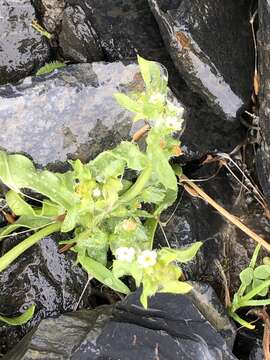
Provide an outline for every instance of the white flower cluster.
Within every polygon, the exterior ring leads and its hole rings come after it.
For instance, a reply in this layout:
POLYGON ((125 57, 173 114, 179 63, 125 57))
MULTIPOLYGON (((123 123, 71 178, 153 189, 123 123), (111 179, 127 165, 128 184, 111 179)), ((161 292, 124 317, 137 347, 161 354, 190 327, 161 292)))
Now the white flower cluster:
MULTIPOLYGON (((142 267, 145 268, 156 265, 157 256, 157 252, 153 250, 144 250, 138 255, 137 260, 138 264, 142 267)), ((115 255, 116 259, 122 261, 126 261, 130 263, 133 261, 136 253, 134 248, 130 247, 121 247, 117 249, 116 248, 115 255)))

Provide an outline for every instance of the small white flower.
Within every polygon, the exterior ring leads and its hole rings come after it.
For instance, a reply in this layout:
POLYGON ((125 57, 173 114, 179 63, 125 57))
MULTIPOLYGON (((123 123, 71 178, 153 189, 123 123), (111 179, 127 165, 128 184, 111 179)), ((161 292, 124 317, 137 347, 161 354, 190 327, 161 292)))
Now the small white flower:
POLYGON ((144 250, 138 257, 138 264, 142 267, 146 268, 147 267, 154 266, 156 263, 157 255, 156 251, 144 250))
POLYGON ((181 106, 177 106, 172 102, 168 100, 167 101, 167 106, 169 111, 172 112, 176 112, 179 117, 182 117, 184 112, 184 108, 181 106))
POLYGON ((166 117, 165 122, 166 120, 166 125, 170 128, 174 129, 175 130, 181 130, 182 126, 182 124, 183 120, 178 118, 179 117, 168 116, 170 117, 166 117))
POLYGON ((126 247, 121 247, 116 249, 115 254, 116 259, 122 261, 132 262, 135 254, 135 249, 131 247, 130 248, 126 247))
POLYGON ((96 198, 100 197, 102 193, 100 189, 99 188, 95 188, 92 192, 92 196, 96 198))
POLYGON ((164 102, 165 98, 164 95, 163 95, 159 93, 154 93, 154 94, 150 96, 150 101, 155 104, 159 102, 164 102))

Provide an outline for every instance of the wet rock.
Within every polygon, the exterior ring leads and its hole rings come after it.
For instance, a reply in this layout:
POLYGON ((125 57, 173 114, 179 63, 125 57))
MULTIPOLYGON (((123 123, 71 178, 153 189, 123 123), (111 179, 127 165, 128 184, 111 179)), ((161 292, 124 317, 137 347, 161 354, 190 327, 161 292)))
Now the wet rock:
POLYGON ((202 96, 210 107, 222 118, 231 121, 235 120, 238 110, 249 101, 251 94, 251 79, 253 68, 253 56, 251 30, 249 23, 249 1, 243 0, 239 1, 207 0, 185 1, 149 0, 149 3, 159 25, 161 33, 176 67, 187 83, 189 87, 202 96))
POLYGON ((42 66, 49 56, 49 47, 44 37, 31 27, 31 23, 36 17, 34 8, 32 5, 30 0, 22 0, 18 1, 14 0, 8 0, 0 2, 0 30, 1 34, 0 45, 0 84, 17 81, 22 78, 27 76, 38 68, 42 66))
POLYGON ((62 20, 63 14, 64 9, 66 5, 66 0, 32 0, 33 3, 37 10, 39 14, 42 18, 42 22, 46 29, 50 32, 54 33, 59 27, 62 20))
POLYGON ((239 359, 258 360, 263 360, 264 358, 263 354, 262 333, 258 332, 258 326, 256 326, 256 329, 251 331, 252 330, 245 329, 243 328, 238 330, 234 348, 234 353, 239 359))
POLYGON ((269 124, 270 102, 270 59, 270 26, 269 22, 270 10, 270 4, 268 0, 260 0, 258 10, 259 21, 258 42, 260 65, 260 91, 259 98, 260 102, 259 117, 259 121, 261 137, 261 143, 257 155, 257 172, 261 186, 268 202, 270 205, 270 128, 269 124))
POLYGON ((63 360, 74 359, 73 355, 76 351, 82 351, 90 346, 92 351, 95 352, 96 347, 95 343, 103 328, 105 323, 111 316, 112 306, 103 306, 93 310, 83 310, 59 316, 58 318, 51 318, 42 320, 38 327, 28 334, 23 339, 5 358, 7 360, 45 360, 49 359, 54 360, 63 360))
MULTIPOLYGON (((144 57, 158 61, 165 58, 168 59, 168 55, 164 50, 164 45, 157 25, 148 5, 147 0, 108 0, 104 1, 96 0, 89 0, 86 2, 83 0, 67 0, 67 4, 75 8, 79 6, 85 14, 86 18, 92 26, 90 30, 94 28, 100 41, 105 56, 105 60, 111 61, 127 59, 134 59, 137 53, 144 57)), ((65 31, 64 26, 61 31, 65 31)))
POLYGON ((1 126, 0 141, 0 146, 11 152, 23 152, 31 156, 35 162, 44 165, 58 161, 65 161, 69 158, 79 158, 83 161, 87 161, 102 151, 114 147, 122 140, 129 137, 132 126, 133 114, 122 109, 113 97, 115 92, 124 90, 128 91, 135 90, 138 86, 142 86, 142 78, 137 76, 138 68, 136 64, 125 65, 120 62, 110 64, 100 63, 71 65, 44 76, 28 78, 14 86, 9 85, 0 87, 0 122, 1 126))
POLYGON ((94 29, 83 11, 80 6, 73 6, 75 7, 68 6, 64 11, 62 17, 62 29, 59 35, 59 45, 62 51, 62 54, 65 59, 68 60, 81 63, 86 62, 91 62, 103 60, 104 56, 96 33, 94 29))
MULTIPOLYGON (((87 274, 79 267, 75 265, 75 259, 72 253, 59 254, 57 244, 52 237, 46 237, 22 255, 4 271, 0 275, 1 290, 0 295, 0 314, 14 315, 22 311, 31 304, 36 303, 36 312, 34 318, 24 326, 18 327, 5 326, 1 322, 0 329, 0 353, 4 353, 13 346, 43 318, 51 316, 58 316, 62 313, 74 310, 85 285, 87 281, 87 274)), ((6 252, 18 242, 19 238, 13 239, 11 237, 3 241, 0 255, 6 252)), ((88 287, 80 306, 85 307, 90 305, 90 301, 91 287, 88 287)))
POLYGON ((58 319, 47 319, 42 321, 36 330, 26 336, 3 360, 62 359, 68 360, 105 359, 117 360, 150 359, 170 359, 183 358, 201 359, 205 356, 208 360, 229 359, 235 359, 231 352, 235 331, 228 318, 219 310, 222 308, 216 296, 210 287, 204 284, 194 284, 197 290, 191 295, 158 294, 150 300, 149 309, 144 311, 139 302, 139 290, 127 297, 122 303, 118 303, 111 318, 111 306, 97 308, 93 310, 85 310, 60 316, 58 319), (225 342, 220 332, 225 334, 226 330, 229 344, 225 342))

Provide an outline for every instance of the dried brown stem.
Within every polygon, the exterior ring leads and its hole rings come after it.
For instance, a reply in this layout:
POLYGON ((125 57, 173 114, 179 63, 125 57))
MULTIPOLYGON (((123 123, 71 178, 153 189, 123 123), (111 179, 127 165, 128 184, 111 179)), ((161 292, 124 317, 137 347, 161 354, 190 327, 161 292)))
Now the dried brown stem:
POLYGON ((208 195, 198 186, 184 175, 181 178, 181 183, 184 184, 185 189, 189 188, 188 192, 194 196, 201 198, 206 201, 214 208, 223 216, 229 221, 232 223, 245 233, 251 238, 262 246, 267 250, 270 251, 270 244, 245 225, 235 216, 230 213, 225 209, 221 206, 213 199, 208 195))

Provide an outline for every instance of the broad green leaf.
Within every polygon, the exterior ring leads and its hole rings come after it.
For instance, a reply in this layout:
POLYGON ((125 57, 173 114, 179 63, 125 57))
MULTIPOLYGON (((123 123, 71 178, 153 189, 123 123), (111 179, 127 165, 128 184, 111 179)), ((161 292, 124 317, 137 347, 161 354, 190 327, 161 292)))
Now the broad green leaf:
POLYGON ((86 180, 91 180, 92 178, 91 172, 88 166, 83 164, 78 158, 77 160, 73 161, 70 160, 69 162, 72 166, 74 170, 74 172, 73 176, 81 181, 86 180))
POLYGON ((32 162, 26 157, 22 155, 8 155, 5 151, 0 151, 0 178, 4 184, 8 186, 8 187, 16 192, 20 192, 20 189, 24 187, 28 184, 28 179, 35 174, 35 168, 32 162))
POLYGON ((68 190, 65 184, 66 177, 62 174, 53 173, 46 170, 44 171, 38 172, 33 176, 29 180, 26 186, 27 187, 36 191, 48 197, 52 201, 62 206, 67 210, 73 207, 79 200, 79 199, 74 192, 68 190))
POLYGON ((130 292, 129 288, 121 281, 114 276, 113 273, 104 266, 96 261, 87 256, 83 257, 79 255, 78 256, 78 261, 89 275, 93 277, 105 285, 116 291, 126 294, 130 292))
POLYGON ((107 263, 107 254, 109 245, 108 242, 108 235, 107 233, 100 230, 93 231, 87 230, 80 234, 74 239, 77 243, 76 249, 78 252, 78 247, 80 248, 84 248, 89 256, 90 257, 104 265, 108 264, 107 263))
POLYGON ((103 182, 107 180, 109 178, 116 178, 124 173, 125 165, 126 165, 124 160, 120 159, 115 155, 113 151, 105 151, 100 154, 93 160, 88 163, 89 168, 91 169, 95 178, 99 181, 103 182))
POLYGON ((54 220, 46 217, 42 217, 34 216, 35 217, 27 216, 22 216, 14 223, 6 226, 0 229, 0 241, 5 237, 10 234, 14 231, 20 228, 34 229, 38 229, 39 228, 44 227, 49 224, 54 220))
POLYGON ((35 305, 31 305, 22 315, 15 317, 9 318, 11 317, 1 316, 0 314, 0 322, 3 322, 9 325, 15 326, 19 326, 24 324, 30 320, 33 317, 35 309, 35 305))
POLYGON ((249 267, 248 267, 242 271, 239 276, 242 284, 246 286, 250 285, 253 279, 253 269, 249 267))
POLYGON ((67 232, 71 231, 76 227, 76 223, 78 218, 78 211, 77 207, 75 207, 65 213, 65 217, 63 222, 62 223, 61 228, 61 232, 67 232))
POLYGON ((119 193, 122 189, 122 184, 120 180, 121 179, 111 178, 109 179, 108 179, 104 185, 102 190, 104 197, 106 201, 106 204, 108 208, 111 208, 118 199, 119 195, 118 196, 119 193))
MULTIPOLYGON (((39 215, 41 216, 48 217, 56 217, 63 214, 65 211, 65 209, 60 207, 59 205, 48 200, 43 200, 42 204, 42 208, 39 215)), ((36 212, 37 214, 37 209, 36 212)))
POLYGON ((23 215, 27 215, 34 216, 35 214, 34 209, 25 201, 23 199, 20 195, 13 190, 11 190, 7 192, 6 196, 6 200, 8 205, 13 212, 18 216, 23 215))
MULTIPOLYGON (((265 280, 261 280, 261 279, 254 278, 253 281, 252 285, 252 289, 255 289, 260 286, 264 284, 265 282, 265 280)), ((268 286, 266 287, 265 287, 261 290, 257 292, 257 295, 262 296, 266 296, 269 290, 269 286, 268 286)))
POLYGON ((168 264, 173 261, 178 261, 182 263, 186 263, 194 258, 198 251, 202 245, 202 242, 197 242, 186 248, 182 249, 176 249, 164 248, 159 251, 159 253, 160 259, 163 263, 168 264))
POLYGON ((149 89, 151 86, 151 74, 150 67, 152 62, 150 61, 148 61, 142 57, 138 55, 137 57, 139 66, 140 67, 140 71, 143 79, 147 88, 149 89))
POLYGON ((147 164, 147 158, 145 154, 140 151, 138 145, 130 142, 124 141, 113 151, 116 155, 127 163, 127 167, 130 169, 137 170, 141 170, 145 168, 147 164))
POLYGON ((129 275, 133 277, 136 283, 136 287, 140 286, 142 280, 143 272, 142 268, 138 266, 137 262, 134 262, 130 263, 126 261, 114 260, 113 263, 113 274, 118 278, 129 275))
POLYGON ((164 71, 161 66, 161 65, 156 62, 147 60, 139 56, 137 56, 138 61, 140 68, 141 73, 147 89, 147 91, 151 91, 156 92, 165 93, 167 89, 167 76, 165 76, 164 71))
POLYGON ((148 186, 150 187, 145 188, 141 194, 142 201, 146 203, 150 203, 157 204, 161 203, 163 199, 164 199, 166 194, 164 189, 152 186, 148 186))
POLYGON ((165 284, 163 284, 163 286, 161 290, 159 290, 159 292, 164 293, 168 293, 183 294, 188 293, 192 288, 192 286, 186 282, 176 281, 169 281, 165 284))
POLYGON ((136 101, 135 101, 128 96, 122 93, 115 93, 114 96, 119 104, 120 105, 124 108, 132 112, 142 113, 142 106, 136 101))
POLYGON ((78 200, 73 192, 69 191, 66 186, 66 174, 55 174, 48 171, 36 171, 36 170, 32 162, 26 157, 22 155, 8 155, 4 152, 0 150, 0 178, 3 182, 6 185, 16 192, 20 192, 20 188, 28 188, 36 191, 46 196, 51 200, 61 205, 66 209, 69 209, 78 200))
POLYGON ((254 276, 255 278, 264 280, 270 277, 270 266, 268 265, 262 265, 255 268, 254 272, 254 276))
POLYGON ((157 282, 153 281, 148 277, 144 277, 142 281, 143 283, 143 288, 142 293, 140 297, 140 300, 144 308, 147 309, 148 305, 148 297, 150 297, 154 295, 158 290, 158 286, 157 282))

